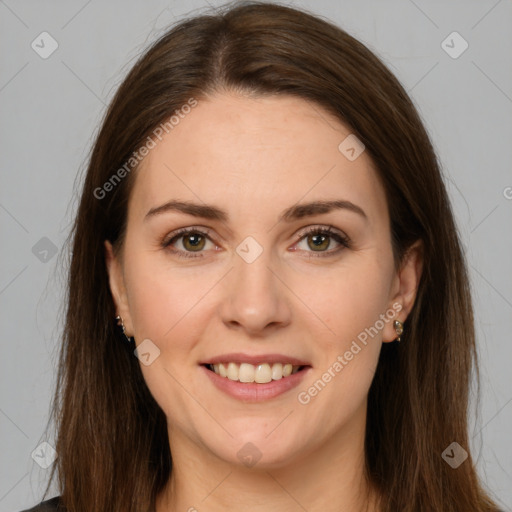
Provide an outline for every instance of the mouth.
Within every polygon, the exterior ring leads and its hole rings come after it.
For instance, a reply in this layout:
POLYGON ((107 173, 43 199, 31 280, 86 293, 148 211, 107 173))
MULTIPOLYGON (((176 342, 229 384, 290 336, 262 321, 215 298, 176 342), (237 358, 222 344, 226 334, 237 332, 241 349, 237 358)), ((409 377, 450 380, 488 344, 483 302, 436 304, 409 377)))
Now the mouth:
POLYGON ((199 362, 199 366, 207 379, 217 389, 233 398, 246 403, 262 402, 282 395, 284 397, 295 388, 313 371, 313 367, 308 360, 281 353, 252 354, 244 352, 219 354, 199 362))
POLYGON ((262 363, 258 364, 227 362, 222 363, 210 364, 202 364, 206 369, 225 379, 240 383, 246 383, 267 384, 271 382, 289 378, 291 376, 304 371, 311 367, 308 365, 295 365, 291 363, 262 363))

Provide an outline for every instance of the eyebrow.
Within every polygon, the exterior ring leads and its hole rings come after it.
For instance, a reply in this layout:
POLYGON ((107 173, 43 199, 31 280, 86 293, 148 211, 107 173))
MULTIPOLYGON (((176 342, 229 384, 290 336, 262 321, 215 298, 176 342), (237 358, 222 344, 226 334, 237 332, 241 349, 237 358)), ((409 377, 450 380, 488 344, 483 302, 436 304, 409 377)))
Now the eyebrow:
MULTIPOLYGON (((309 216, 328 213, 334 210, 347 210, 357 214, 368 220, 367 216, 363 209, 357 205, 347 200, 323 200, 293 205, 282 212, 278 220, 279 222, 284 221, 289 222, 309 216)), ((169 212, 181 212, 196 217, 226 222, 229 216, 227 212, 213 205, 201 204, 185 201, 171 200, 157 207, 150 209, 146 215, 144 221, 152 217, 169 212)))

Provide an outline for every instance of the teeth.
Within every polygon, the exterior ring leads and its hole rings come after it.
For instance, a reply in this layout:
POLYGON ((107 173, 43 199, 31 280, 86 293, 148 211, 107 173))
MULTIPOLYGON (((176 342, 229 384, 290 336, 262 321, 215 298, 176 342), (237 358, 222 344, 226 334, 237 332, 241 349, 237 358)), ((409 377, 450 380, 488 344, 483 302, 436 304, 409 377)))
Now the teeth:
POLYGON ((283 376, 283 365, 280 363, 276 363, 272 365, 272 379, 275 380, 280 380, 283 376))
POLYGON ((264 363, 256 365, 245 363, 238 364, 233 362, 228 363, 224 363, 209 365, 217 375, 228 378, 228 379, 245 383, 267 383, 273 380, 279 380, 284 377, 287 377, 298 372, 300 366, 295 366, 289 363, 285 364, 279 363, 270 364, 264 363))

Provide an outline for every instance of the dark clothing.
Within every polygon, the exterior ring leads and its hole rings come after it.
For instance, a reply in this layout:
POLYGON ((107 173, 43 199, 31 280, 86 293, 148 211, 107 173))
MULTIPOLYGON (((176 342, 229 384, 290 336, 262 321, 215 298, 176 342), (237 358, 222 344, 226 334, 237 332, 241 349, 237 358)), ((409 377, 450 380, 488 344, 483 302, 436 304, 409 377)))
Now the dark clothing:
POLYGON ((48 500, 44 501, 32 508, 20 512, 66 512, 66 510, 60 503, 60 497, 58 496, 48 500))

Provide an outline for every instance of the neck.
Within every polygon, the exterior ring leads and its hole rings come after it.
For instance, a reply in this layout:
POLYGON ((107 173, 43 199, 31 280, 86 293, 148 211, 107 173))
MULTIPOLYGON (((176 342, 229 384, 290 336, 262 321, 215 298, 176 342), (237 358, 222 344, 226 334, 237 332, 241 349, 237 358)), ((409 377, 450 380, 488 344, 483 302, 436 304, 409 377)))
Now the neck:
POLYGON ((364 444, 364 415, 359 420, 334 435, 320 446, 313 446, 308 450, 288 461, 286 465, 269 465, 261 467, 257 464, 251 468, 226 462, 175 430, 170 437, 173 460, 172 475, 167 485, 157 499, 156 512, 198 511, 205 510, 212 512, 235 510, 239 512, 294 512, 298 510, 317 511, 334 510, 344 512, 377 512, 378 494, 365 478, 364 444))

